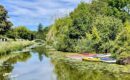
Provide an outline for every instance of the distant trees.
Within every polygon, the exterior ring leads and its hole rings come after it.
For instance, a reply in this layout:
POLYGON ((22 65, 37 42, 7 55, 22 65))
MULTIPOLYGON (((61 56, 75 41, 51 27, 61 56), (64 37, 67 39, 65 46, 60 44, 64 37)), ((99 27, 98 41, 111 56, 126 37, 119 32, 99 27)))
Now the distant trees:
POLYGON ((0 35, 5 34, 9 29, 10 31, 10 29, 12 25, 12 23, 11 22, 7 20, 8 16, 7 13, 8 13, 2 5, 0 5, 0 35))
POLYGON ((38 26, 38 31, 40 34, 43 30, 43 25, 40 23, 38 26))
POLYGON ((19 38, 17 39, 24 39, 33 40, 35 38, 35 34, 24 26, 21 26, 14 28, 10 30, 6 33, 7 37, 15 39, 19 38))
POLYGON ((38 29, 36 33, 36 37, 37 39, 41 39, 46 40, 46 35, 49 29, 49 27, 44 27, 41 23, 38 25, 38 29))

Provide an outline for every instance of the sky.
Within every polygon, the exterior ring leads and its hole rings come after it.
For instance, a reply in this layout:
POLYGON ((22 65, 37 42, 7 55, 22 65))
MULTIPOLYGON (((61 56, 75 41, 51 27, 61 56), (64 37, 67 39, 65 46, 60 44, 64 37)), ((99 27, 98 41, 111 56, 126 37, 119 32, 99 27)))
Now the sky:
POLYGON ((65 16, 67 15, 75 9, 81 1, 88 2, 91 0, 0 0, 0 5, 3 5, 6 9, 8 12, 9 18, 10 16, 9 20, 15 25, 13 26, 25 26, 31 30, 37 30, 37 27, 39 23, 41 23, 45 26, 47 26, 53 24, 55 19, 61 17, 65 16))

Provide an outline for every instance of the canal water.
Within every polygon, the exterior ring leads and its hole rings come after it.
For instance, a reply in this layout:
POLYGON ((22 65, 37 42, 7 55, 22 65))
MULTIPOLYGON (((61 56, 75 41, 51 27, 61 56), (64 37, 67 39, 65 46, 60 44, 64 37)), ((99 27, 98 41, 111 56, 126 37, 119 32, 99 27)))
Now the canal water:
POLYGON ((51 59, 45 55, 44 51, 41 50, 43 49, 39 49, 37 50, 33 50, 27 53, 15 53, 2 55, 0 58, 1 62, 3 59, 3 63, 0 67, 0 80, 57 80, 57 77, 54 71, 54 66, 51 62, 51 59))
POLYGON ((56 80, 56 76, 53 70, 54 70, 54 67, 50 60, 51 59, 45 56, 46 55, 41 55, 41 56, 36 52, 31 52, 30 56, 31 54, 31 56, 27 61, 23 62, 18 62, 14 65, 14 69, 12 71, 12 78, 13 76, 16 77, 16 80, 24 80, 22 79, 27 80, 56 80))

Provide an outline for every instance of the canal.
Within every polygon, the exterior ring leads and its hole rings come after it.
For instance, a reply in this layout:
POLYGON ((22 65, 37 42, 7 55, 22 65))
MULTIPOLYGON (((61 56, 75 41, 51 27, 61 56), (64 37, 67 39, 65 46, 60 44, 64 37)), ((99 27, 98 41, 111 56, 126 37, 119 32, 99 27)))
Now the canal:
MULTIPOLYGON (((90 64, 88 67, 88 63, 85 62, 85 64, 77 64, 77 62, 69 62, 66 64, 67 61, 64 61, 62 60, 58 62, 59 61, 54 61, 48 57, 47 53, 46 55, 47 50, 43 47, 38 47, 38 48, 28 51, 30 52, 22 53, 15 53, 5 54, 0 56, 0 61, 2 61, 2 63, 0 66, 0 80, 130 80, 130 74, 126 74, 122 73, 120 74, 116 73, 108 72, 108 70, 101 68, 103 69, 99 69, 98 63, 96 63, 90 64), (67 65, 68 64, 70 65, 67 65), (96 65, 93 65, 94 64, 96 65)), ((111 70, 116 71, 115 69, 111 69, 111 70)))

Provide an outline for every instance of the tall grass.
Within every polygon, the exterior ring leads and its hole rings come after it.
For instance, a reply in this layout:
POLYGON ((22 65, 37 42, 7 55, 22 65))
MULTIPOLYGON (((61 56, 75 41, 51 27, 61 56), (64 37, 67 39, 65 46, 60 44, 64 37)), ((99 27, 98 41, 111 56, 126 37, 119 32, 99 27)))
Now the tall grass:
POLYGON ((13 51, 19 50, 23 48, 32 44, 34 43, 31 41, 10 41, 8 42, 0 42, 0 55, 8 54, 9 53, 13 51))

